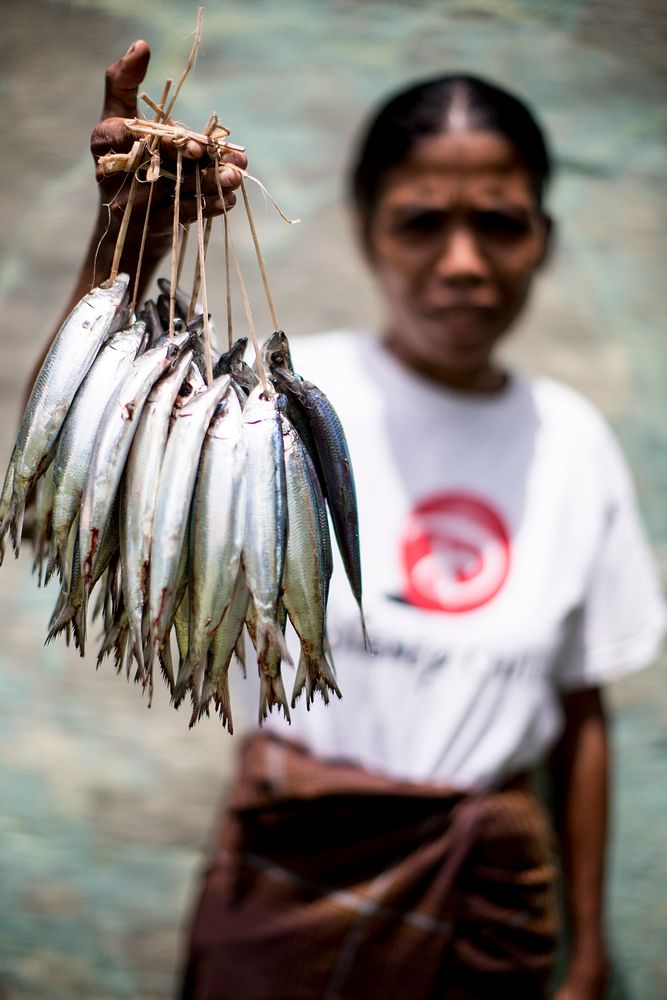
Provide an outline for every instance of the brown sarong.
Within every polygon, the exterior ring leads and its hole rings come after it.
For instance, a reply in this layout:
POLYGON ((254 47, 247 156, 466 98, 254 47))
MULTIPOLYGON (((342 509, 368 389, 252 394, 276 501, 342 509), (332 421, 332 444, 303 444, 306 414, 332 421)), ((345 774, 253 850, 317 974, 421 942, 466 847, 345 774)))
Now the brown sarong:
POLYGON ((544 997, 554 958, 556 914, 549 830, 539 805, 526 780, 500 790, 471 795, 427 785, 397 782, 346 763, 321 762, 298 745, 263 734, 250 740, 243 751, 239 778, 232 792, 217 848, 208 867, 193 922, 182 995, 189 1000, 384 1000, 391 998, 533 998, 544 997))

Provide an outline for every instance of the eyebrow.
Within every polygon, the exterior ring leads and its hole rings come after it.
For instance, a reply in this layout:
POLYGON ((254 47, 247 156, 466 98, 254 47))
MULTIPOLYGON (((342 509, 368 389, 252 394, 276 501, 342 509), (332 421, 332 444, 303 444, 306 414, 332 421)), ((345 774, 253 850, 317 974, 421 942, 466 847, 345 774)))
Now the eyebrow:
MULTIPOLYGON (((392 214, 396 217, 408 217, 419 214, 438 214, 445 215, 455 211, 453 207, 431 204, 425 201, 396 205, 391 208, 392 214)), ((532 211, 525 206, 502 201, 486 205, 478 206, 471 208, 474 214, 493 212, 503 213, 517 217, 528 219, 532 211)))

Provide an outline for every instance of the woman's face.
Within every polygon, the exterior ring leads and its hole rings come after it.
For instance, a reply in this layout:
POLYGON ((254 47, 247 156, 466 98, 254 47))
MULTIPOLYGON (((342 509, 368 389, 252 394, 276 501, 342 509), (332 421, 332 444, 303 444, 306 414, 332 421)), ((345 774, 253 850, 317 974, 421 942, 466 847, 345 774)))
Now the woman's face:
POLYGON ((503 383, 503 375, 493 364, 494 347, 525 304, 534 273, 545 258, 550 222, 540 210, 527 173, 507 140, 493 132, 453 131, 423 139, 404 162, 388 170, 368 229, 368 245, 372 266, 383 292, 387 309, 387 339, 389 347, 404 363, 439 381, 473 391, 493 390, 503 383))

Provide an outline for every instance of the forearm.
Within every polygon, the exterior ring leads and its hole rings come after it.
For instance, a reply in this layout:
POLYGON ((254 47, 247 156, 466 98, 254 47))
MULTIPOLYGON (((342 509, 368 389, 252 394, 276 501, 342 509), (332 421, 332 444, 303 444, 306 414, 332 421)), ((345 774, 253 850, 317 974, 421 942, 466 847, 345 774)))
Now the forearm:
MULTIPOLYGON (((159 152, 168 170, 151 185, 142 180, 136 187, 134 203, 118 269, 130 275, 130 298, 141 304, 148 286, 162 260, 171 249, 173 237, 174 190, 173 175, 175 158, 181 156, 183 174, 180 192, 180 225, 190 224, 198 218, 198 199, 196 195, 195 165, 198 164, 203 216, 207 218, 221 214, 224 206, 228 211, 235 203, 234 189, 240 185, 241 173, 247 166, 247 159, 239 147, 222 151, 211 160, 205 146, 190 140, 185 147, 176 147, 173 141, 164 138, 159 152), (135 283, 149 198, 151 207, 138 287, 135 283)), ((129 151, 136 138, 126 127, 126 119, 136 117, 138 88, 145 75, 150 53, 147 43, 137 40, 122 58, 107 69, 102 115, 91 136, 91 148, 96 166, 95 172, 99 194, 99 209, 77 279, 64 309, 54 329, 54 335, 74 306, 91 288, 107 279, 111 272, 116 244, 132 182, 130 176, 121 172, 106 175, 99 162, 100 157, 110 152, 129 151)), ((52 335, 45 344, 28 385, 28 392, 53 339, 52 335)))
POLYGON ((559 836, 564 876, 564 893, 571 938, 570 974, 591 983, 591 996, 601 995, 606 965, 603 904, 608 815, 609 773, 609 751, 604 712, 599 690, 593 689, 567 695, 563 703, 566 719, 565 732, 553 759, 557 831, 559 836))

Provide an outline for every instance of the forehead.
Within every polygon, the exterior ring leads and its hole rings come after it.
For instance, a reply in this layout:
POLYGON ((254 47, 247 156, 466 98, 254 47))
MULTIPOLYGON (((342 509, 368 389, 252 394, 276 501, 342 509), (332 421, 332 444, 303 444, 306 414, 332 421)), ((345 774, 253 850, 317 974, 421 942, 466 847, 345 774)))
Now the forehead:
POLYGON ((510 201, 528 208, 537 208, 537 203, 529 172, 521 162, 513 146, 502 136, 492 132, 450 131, 420 140, 415 146, 407 159, 388 170, 383 179, 379 202, 386 206, 406 204, 414 201, 437 204, 444 200, 470 199, 483 202, 510 201))

